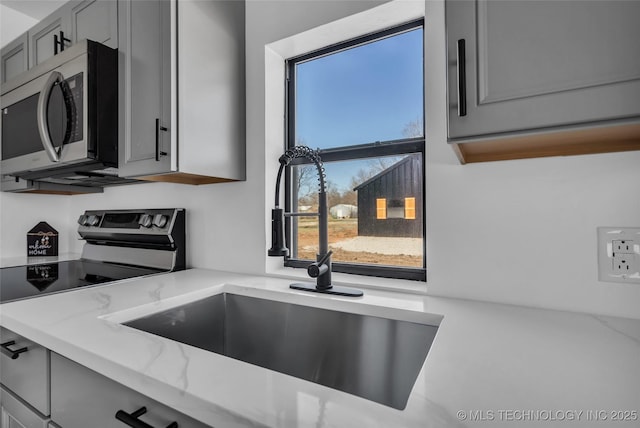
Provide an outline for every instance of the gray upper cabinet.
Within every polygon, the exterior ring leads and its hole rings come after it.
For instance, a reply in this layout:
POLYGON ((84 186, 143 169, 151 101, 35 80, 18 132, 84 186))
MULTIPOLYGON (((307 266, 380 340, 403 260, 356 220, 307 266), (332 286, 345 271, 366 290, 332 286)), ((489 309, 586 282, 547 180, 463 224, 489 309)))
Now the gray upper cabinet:
POLYGON ((448 138, 453 142, 506 133, 583 125, 589 123, 621 120, 640 117, 640 57, 638 47, 640 36, 640 1, 529 1, 459 0, 446 2, 446 20, 448 67, 448 138))
POLYGON ((2 84, 22 72, 39 64, 63 50, 62 42, 65 48, 85 39, 89 39, 106 45, 112 48, 118 48, 117 11, 119 2, 115 0, 73 0, 65 4, 34 26, 26 33, 7 45, 2 50, 1 64, 2 70, 2 84))
POLYGON ((61 36, 69 41, 63 41, 65 47, 71 45, 71 39, 69 7, 66 3, 60 8, 37 24, 28 31, 29 45, 29 68, 36 66, 52 56, 61 49, 61 36))
POLYGON ((25 71, 28 69, 28 36, 26 32, 24 34, 4 47, 1 52, 0 72, 1 76, 1 82, 3 83, 25 71))
POLYGON ((70 6, 70 12, 72 39, 73 44, 85 39, 96 41, 114 49, 118 47, 117 34, 117 14, 118 2, 114 0, 86 0, 82 1, 74 1, 70 6))
POLYGON ((198 184, 245 180, 244 25, 244 1, 220 1, 206 2, 194 0, 162 1, 133 0, 120 2, 118 13, 120 63, 120 125, 119 172, 121 176, 157 181, 198 184))
POLYGON ((126 1, 121 4, 119 11, 119 50, 124 61, 120 61, 120 123, 119 172, 121 176, 131 176, 167 173, 171 171, 171 160, 172 150, 170 137, 174 130, 171 125, 171 12, 172 4, 167 1, 126 1))

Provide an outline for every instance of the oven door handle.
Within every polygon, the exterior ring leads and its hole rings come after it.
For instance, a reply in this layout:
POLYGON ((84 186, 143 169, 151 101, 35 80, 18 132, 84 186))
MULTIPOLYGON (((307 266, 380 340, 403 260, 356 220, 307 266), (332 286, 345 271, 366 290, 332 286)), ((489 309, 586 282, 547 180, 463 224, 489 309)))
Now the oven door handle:
POLYGON ((47 124, 47 106, 51 92, 56 84, 64 81, 63 75, 57 71, 52 71, 39 95, 37 109, 37 123, 42 145, 45 151, 52 162, 59 162, 60 160, 61 148, 56 150, 51 140, 47 124))

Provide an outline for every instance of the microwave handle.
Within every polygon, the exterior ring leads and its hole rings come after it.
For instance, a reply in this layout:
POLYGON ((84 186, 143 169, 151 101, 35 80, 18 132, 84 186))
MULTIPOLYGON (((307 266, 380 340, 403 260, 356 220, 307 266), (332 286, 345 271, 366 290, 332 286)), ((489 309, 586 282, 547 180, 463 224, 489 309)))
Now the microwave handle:
POLYGON ((47 104, 52 90, 56 83, 64 81, 64 78, 61 73, 57 71, 53 71, 50 75, 39 95, 37 109, 37 123, 42 145, 45 151, 52 162, 60 162, 60 153, 55 149, 51 140, 47 125, 46 110, 47 104))

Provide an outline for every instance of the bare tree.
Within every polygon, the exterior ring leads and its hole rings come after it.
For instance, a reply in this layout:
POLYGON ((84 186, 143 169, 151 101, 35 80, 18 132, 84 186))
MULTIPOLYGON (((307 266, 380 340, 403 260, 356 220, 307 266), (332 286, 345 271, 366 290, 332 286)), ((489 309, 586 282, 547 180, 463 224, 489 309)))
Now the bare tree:
MULTIPOLYGON (((313 194, 317 192, 316 183, 316 171, 314 165, 300 165, 293 168, 293 179, 295 194, 301 204, 303 200, 307 201, 314 199, 313 194)), ((305 141, 302 139, 298 139, 295 145, 306 145, 305 141)))
POLYGON ((420 137, 424 137, 424 123, 423 118, 417 117, 416 119, 409 122, 405 125, 403 129, 402 134, 405 138, 420 137))
POLYGON ((295 177, 296 193, 299 198, 309 195, 309 194, 318 191, 315 189, 316 181, 316 167, 309 165, 295 167, 294 172, 295 177))
POLYGON ((340 203, 350 205, 357 205, 357 192, 351 188, 342 192, 340 203))
POLYGON ((327 201, 328 207, 331 207, 341 203, 342 195, 337 187, 333 181, 327 180, 326 185, 327 201))

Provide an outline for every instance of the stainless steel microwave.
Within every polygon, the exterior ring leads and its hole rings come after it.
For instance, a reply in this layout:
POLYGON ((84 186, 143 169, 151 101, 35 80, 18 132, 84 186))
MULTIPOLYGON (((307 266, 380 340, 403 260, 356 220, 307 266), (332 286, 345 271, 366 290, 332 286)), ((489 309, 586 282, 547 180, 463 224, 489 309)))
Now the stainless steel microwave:
POLYGON ((45 179, 65 171, 86 171, 113 167, 117 167, 118 125, 118 51, 95 42, 84 40, 2 85, 0 98, 1 134, 1 153, 0 170, 2 174, 25 179, 45 179))

